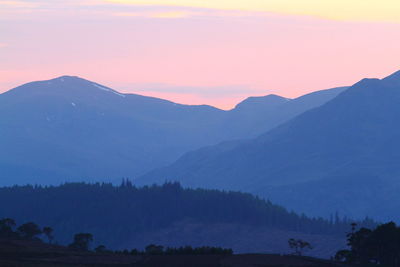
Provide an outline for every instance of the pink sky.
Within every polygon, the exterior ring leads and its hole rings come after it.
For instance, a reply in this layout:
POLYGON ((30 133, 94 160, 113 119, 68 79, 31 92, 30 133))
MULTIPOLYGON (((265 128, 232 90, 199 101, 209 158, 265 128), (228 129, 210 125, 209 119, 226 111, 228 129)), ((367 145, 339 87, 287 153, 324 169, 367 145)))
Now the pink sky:
POLYGON ((352 84, 364 77, 383 77, 400 69, 400 23, 339 21, 303 16, 244 11, 221 11, 197 8, 155 7, 86 5, 43 6, 39 8, 25 5, 35 1, 9 1, 9 5, 0 6, 0 93, 26 82, 53 78, 62 75, 76 75, 108 86, 120 91, 162 97, 181 103, 194 104, 209 104, 224 108, 230 108, 247 96, 274 93, 288 97, 294 97, 316 90, 352 84), (11 6, 11 2, 20 3, 19 7, 11 6))

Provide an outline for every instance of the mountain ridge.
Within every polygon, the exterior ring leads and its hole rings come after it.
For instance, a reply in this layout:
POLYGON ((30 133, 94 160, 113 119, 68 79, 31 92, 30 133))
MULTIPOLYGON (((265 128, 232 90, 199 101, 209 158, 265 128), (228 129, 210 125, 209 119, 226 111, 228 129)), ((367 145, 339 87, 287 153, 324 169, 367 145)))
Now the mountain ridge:
MULTIPOLYGON (((363 181, 362 177, 377 176, 385 181, 385 186, 391 185, 388 181, 400 174, 400 170, 395 164, 400 158, 400 154, 396 148, 400 148, 400 143, 395 136, 400 136, 400 128, 396 126, 400 112, 400 90, 394 77, 400 77, 396 74, 388 79, 364 79, 354 85, 323 105, 309 110, 256 138, 244 141, 239 141, 228 149, 219 149, 218 145, 207 149, 213 152, 195 151, 182 157, 168 167, 151 172, 140 178, 137 182, 155 181, 160 182, 164 179, 179 181, 186 186, 214 188, 230 190, 241 190, 257 194, 268 198, 275 188, 286 186, 290 192, 296 192, 296 185, 309 182, 346 176, 363 181)), ((319 187, 313 186, 315 192, 300 193, 304 201, 292 199, 285 202, 285 193, 279 197, 279 203, 287 207, 300 207, 308 196, 319 203, 315 195, 319 187)), ((349 216, 355 215, 361 201, 348 208, 349 216)), ((331 213, 335 211, 326 206, 313 211, 312 215, 319 215, 324 209, 331 213)), ((325 189, 325 196, 330 196, 329 187, 325 189)), ((372 186, 374 179, 364 179, 372 186)), ((379 211, 370 211, 379 217, 379 211)), ((302 208, 310 213, 312 211, 306 207, 302 208)), ((386 202, 382 196, 382 206, 386 202)))
POLYGON ((129 177, 134 178, 152 169, 170 164, 184 153, 205 146, 216 144, 222 141, 254 137, 267 130, 308 109, 325 102, 334 97, 343 89, 326 92, 316 92, 312 96, 321 96, 316 101, 308 97, 300 101, 301 105, 292 109, 289 103, 297 104, 295 99, 273 107, 266 103, 254 109, 249 108, 244 113, 239 110, 225 111, 209 106, 194 106, 184 105, 161 99, 133 94, 122 94, 106 86, 74 76, 62 76, 54 79, 24 84, 0 95, 0 145, 3 149, 0 153, 0 162, 3 172, 0 176, 0 183, 5 185, 31 182, 47 184, 81 180, 90 181, 109 181, 129 177), (277 116, 276 108, 288 111, 281 116, 277 116))

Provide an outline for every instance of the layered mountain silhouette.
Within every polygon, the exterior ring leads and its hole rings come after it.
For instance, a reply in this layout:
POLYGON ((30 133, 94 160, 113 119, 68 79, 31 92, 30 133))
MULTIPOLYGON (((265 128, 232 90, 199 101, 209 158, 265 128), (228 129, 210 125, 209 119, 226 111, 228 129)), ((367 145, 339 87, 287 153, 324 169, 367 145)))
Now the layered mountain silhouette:
POLYGON ((65 181, 95 181, 119 179, 126 177, 132 178, 151 170, 171 163, 185 152, 226 140, 254 137, 309 109, 329 101, 346 88, 340 88, 318 92, 293 100, 271 95, 266 97, 250 98, 239 104, 234 110, 226 111, 205 105, 199 106, 183 105, 160 99, 133 94, 123 94, 105 86, 77 77, 63 76, 55 79, 25 84, 0 95, 0 185, 28 183, 57 183, 65 181), (283 111, 278 114, 277 109, 283 111))
POLYGON ((242 190, 260 195, 291 208, 314 215, 327 215, 337 211, 354 216, 370 215, 384 219, 400 219, 396 212, 400 207, 400 198, 396 192, 400 187, 400 107, 400 71, 384 79, 363 79, 325 104, 302 114, 270 131, 254 139, 219 144, 188 153, 169 167, 150 172, 141 180, 148 182, 152 181, 177 180, 187 186, 242 190))

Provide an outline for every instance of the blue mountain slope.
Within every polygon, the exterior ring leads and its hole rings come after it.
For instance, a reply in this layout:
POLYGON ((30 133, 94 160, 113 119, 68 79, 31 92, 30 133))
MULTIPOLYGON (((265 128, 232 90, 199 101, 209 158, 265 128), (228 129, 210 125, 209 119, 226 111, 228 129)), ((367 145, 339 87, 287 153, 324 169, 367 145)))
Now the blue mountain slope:
MULTIPOLYGON (((400 111, 400 71, 384 79, 364 79, 340 94, 336 98, 317 108, 308 111, 257 138, 239 142, 227 149, 221 149, 217 146, 210 148, 208 153, 203 150, 184 156, 167 168, 152 172, 145 176, 143 180, 160 180, 164 179, 177 180, 188 186, 201 186, 248 191, 267 197, 274 196, 273 200, 277 199, 279 203, 315 214, 330 213, 335 212, 335 208, 327 203, 335 203, 335 196, 343 196, 327 185, 337 180, 339 187, 350 192, 357 192, 358 200, 350 201, 346 212, 350 215, 360 215, 359 210, 365 210, 360 205, 369 193, 363 194, 355 188, 363 181, 372 187, 378 184, 388 186, 397 186, 397 178, 400 174, 400 129, 399 125, 400 111), (322 205, 317 196, 323 188, 323 195, 328 199, 326 206, 322 205), (314 209, 303 206, 310 202, 315 202, 314 209), (294 193, 299 198, 291 198, 289 191, 294 193), (358 182, 352 183, 353 178, 358 182), (374 183, 377 178, 380 182, 374 183)), ((369 210, 369 213, 379 216, 379 210, 369 210)), ((371 198, 370 203, 364 202, 364 207, 370 205, 375 200, 371 198)), ((395 203, 399 202, 400 198, 389 200, 395 203)))
MULTIPOLYGON (((78 77, 64 76, 51 80, 28 83, 0 95, 0 184, 29 183, 57 183, 65 181, 76 181, 113 180, 125 177, 133 178, 154 168, 170 164, 185 152, 205 146, 215 144, 224 140, 254 136, 272 127, 276 122, 274 109, 279 106, 286 105, 287 99, 276 96, 267 96, 254 103, 247 101, 231 111, 224 111, 207 105, 197 106, 181 105, 165 100, 132 94, 122 94, 110 88, 78 77)), ((282 122, 290 118, 290 114, 277 119, 282 122)), ((305 105, 302 110, 309 106, 305 105)))

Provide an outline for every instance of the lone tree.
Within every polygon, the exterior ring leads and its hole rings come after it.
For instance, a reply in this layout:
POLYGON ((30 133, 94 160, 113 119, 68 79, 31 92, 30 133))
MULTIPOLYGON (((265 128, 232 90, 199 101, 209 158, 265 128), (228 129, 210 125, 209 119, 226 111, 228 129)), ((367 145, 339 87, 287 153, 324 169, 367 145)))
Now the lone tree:
POLYGON ((292 238, 288 240, 289 247, 293 250, 294 250, 293 254, 295 255, 302 256, 305 249, 311 249, 313 248, 310 243, 307 242, 300 239, 294 239, 292 238))
POLYGON ((49 245, 50 244, 51 244, 54 238, 53 233, 53 229, 50 227, 44 227, 42 231, 45 236, 47 237, 49 245))
POLYGON ((88 251, 90 246, 90 243, 93 242, 93 235, 89 233, 79 233, 74 235, 74 242, 69 245, 69 247, 75 249, 84 251, 88 251))
POLYGON ((17 230, 21 237, 27 239, 33 239, 38 235, 42 233, 42 232, 38 225, 32 222, 28 222, 28 223, 23 224, 17 228, 17 230))

